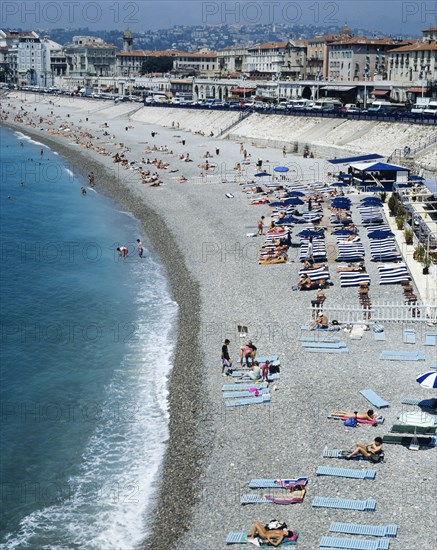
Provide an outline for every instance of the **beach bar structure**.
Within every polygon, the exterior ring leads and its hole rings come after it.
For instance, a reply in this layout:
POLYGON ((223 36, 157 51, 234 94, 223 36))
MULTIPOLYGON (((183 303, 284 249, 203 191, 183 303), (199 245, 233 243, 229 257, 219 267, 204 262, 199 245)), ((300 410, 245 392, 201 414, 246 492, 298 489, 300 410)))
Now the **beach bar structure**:
POLYGON ((365 190, 370 187, 381 186, 387 191, 392 191, 394 184, 408 183, 410 169, 406 167, 375 161, 370 162, 359 162, 350 164, 348 172, 352 177, 353 184, 365 190))

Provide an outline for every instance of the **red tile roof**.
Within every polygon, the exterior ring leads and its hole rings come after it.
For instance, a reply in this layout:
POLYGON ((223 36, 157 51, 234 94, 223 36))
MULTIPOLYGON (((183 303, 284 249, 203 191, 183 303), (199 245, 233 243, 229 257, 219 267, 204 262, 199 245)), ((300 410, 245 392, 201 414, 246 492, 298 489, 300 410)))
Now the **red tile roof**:
POLYGON ((420 41, 413 44, 412 44, 389 50, 392 53, 396 53, 420 51, 433 51, 437 50, 437 44, 433 43, 429 44, 430 43, 425 43, 420 41))

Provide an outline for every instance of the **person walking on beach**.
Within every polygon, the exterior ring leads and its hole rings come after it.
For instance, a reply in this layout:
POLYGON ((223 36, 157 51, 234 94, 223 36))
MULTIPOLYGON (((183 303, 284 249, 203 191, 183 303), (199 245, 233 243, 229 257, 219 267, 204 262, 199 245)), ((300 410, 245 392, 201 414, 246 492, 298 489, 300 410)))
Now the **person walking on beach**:
POLYGON ((95 177, 93 172, 91 172, 88 176, 90 186, 93 187, 94 187, 95 183, 95 177))
POLYGON ((305 259, 309 261, 310 262, 314 263, 313 246, 313 239, 314 238, 310 237, 308 242, 308 246, 306 255, 305 259))
POLYGON ((264 223, 265 216, 261 216, 261 217, 258 222, 258 233, 256 233, 260 236, 263 235, 264 223))
POLYGON ((143 256, 143 245, 140 239, 137 239, 137 244, 138 254, 141 259, 143 256))
POLYGON ((216 156, 218 156, 220 151, 218 147, 216 149, 216 156))
POLYGON ((128 248, 124 246, 120 246, 119 248, 118 246, 116 250, 119 252, 119 256, 126 257, 128 254, 128 248))
POLYGON ((222 346, 221 358, 222 362, 222 376, 226 376, 233 372, 232 371, 232 361, 231 361, 228 349, 228 345, 230 344, 230 340, 229 339, 225 339, 224 343, 222 346))
POLYGON ((286 156, 286 147, 284 144, 282 151, 284 159, 286 156))

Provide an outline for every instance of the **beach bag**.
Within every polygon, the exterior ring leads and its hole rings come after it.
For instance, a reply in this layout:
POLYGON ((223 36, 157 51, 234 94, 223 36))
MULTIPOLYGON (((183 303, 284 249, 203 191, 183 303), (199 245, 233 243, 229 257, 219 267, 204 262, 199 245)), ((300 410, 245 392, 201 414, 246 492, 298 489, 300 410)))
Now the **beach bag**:
POLYGON ((269 370, 271 375, 272 374, 280 373, 280 369, 279 365, 270 365, 269 370))
POLYGON ((357 420, 354 418, 348 418, 348 419, 344 421, 344 425, 348 427, 356 427, 357 425, 357 420))

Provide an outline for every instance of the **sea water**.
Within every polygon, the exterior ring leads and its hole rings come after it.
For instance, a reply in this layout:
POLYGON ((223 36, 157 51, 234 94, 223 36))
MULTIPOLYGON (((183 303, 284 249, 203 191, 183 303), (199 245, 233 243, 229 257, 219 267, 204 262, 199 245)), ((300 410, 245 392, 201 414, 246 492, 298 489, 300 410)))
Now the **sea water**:
POLYGON ((88 183, 78 177, 74 166, 45 146, 19 133, 0 128, 1 158, 1 364, 1 512, 0 543, 2 548, 39 549, 134 549, 147 535, 168 433, 167 379, 171 369, 174 349, 177 306, 172 299, 164 271, 146 243, 142 259, 137 254, 136 239, 141 237, 139 223, 112 200, 88 187, 84 196, 80 189, 88 183), (121 259, 115 249, 121 244, 129 247, 129 256, 121 259))

